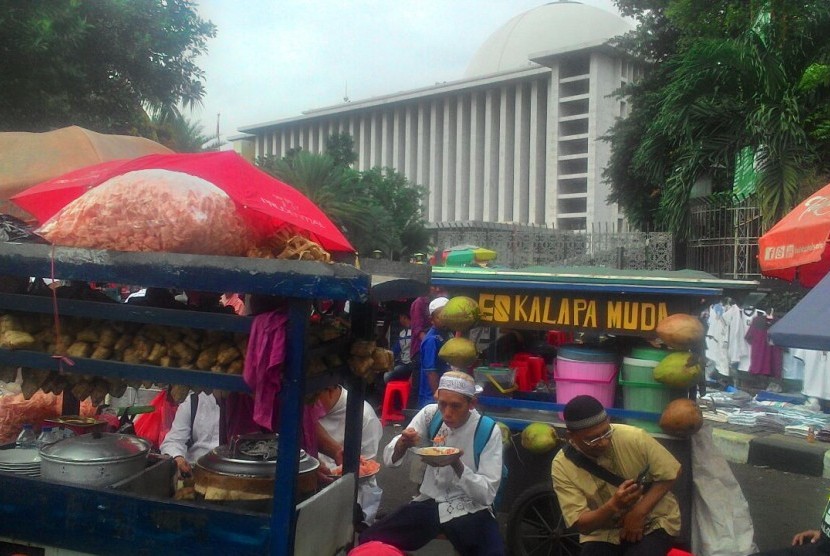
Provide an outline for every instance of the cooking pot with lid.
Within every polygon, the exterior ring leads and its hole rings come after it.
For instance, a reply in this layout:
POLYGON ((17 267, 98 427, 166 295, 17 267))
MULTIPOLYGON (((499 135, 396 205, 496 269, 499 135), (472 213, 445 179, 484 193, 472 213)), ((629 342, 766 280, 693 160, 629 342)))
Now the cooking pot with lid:
MULTIPOLYGON (((205 500, 251 510, 269 511, 273 500, 273 493, 276 474, 276 461, 278 450, 278 434, 251 434, 235 437, 230 445, 221 445, 199 459, 193 469, 196 494, 205 500)), ((300 450, 299 468, 296 488, 298 501, 305 499, 316 492, 319 461, 300 450)))
POLYGON ((109 486, 140 472, 146 467, 147 459, 150 449, 150 443, 142 438, 123 434, 94 432, 61 440, 41 448, 41 478, 79 485, 97 487, 109 486))

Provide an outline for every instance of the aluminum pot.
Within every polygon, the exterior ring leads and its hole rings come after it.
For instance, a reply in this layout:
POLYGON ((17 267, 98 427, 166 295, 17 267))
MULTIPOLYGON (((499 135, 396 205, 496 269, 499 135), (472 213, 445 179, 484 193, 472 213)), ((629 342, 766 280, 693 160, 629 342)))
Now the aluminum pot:
MULTIPOLYGON (((273 500, 273 492, 276 474, 277 436, 273 434, 267 435, 256 434, 254 435, 243 435, 234 439, 230 445, 219 446, 199 459, 193 469, 197 495, 208 501, 254 511, 270 511, 273 500)), ((317 471, 320 462, 301 450, 299 456, 299 467, 296 485, 296 493, 297 501, 301 501, 315 493, 317 489, 317 471)))
POLYGON ((44 447, 40 450, 41 460, 41 477, 65 483, 94 487, 102 487, 109 486, 138 473, 145 469, 151 445, 148 441, 138 437, 123 434, 94 432, 62 440, 44 447))

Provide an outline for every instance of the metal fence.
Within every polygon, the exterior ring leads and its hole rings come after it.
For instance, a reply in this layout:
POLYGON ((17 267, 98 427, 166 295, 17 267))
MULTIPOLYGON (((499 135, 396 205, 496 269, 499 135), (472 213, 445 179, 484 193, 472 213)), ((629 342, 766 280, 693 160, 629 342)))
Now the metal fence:
POLYGON ((467 244, 480 246, 495 250, 498 254, 497 263, 515 268, 540 265, 597 266, 612 268, 671 270, 675 267, 673 234, 661 232, 644 232, 629 230, 617 224, 595 226, 588 232, 558 230, 542 226, 479 222, 449 222, 436 224, 432 228, 435 246, 440 249, 467 244))
POLYGON ((695 200, 690 208, 691 238, 685 245, 686 267, 705 271, 722 278, 741 279, 758 279, 761 275, 758 260, 758 238, 762 233, 760 208, 751 199, 739 202, 728 199, 707 198, 695 200))

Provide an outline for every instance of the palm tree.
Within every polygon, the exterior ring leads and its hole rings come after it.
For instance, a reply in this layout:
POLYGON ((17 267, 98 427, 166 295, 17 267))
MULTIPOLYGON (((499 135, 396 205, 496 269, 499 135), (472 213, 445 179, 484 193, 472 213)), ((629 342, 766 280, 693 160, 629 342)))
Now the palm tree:
POLYGON ((369 253, 376 248, 388 253, 398 247, 398 235, 389 214, 360 186, 360 173, 338 164, 329 155, 315 154, 300 150, 284 158, 268 157, 258 160, 259 167, 296 188, 313 202, 333 221, 342 228, 346 236, 361 253, 369 253))
POLYGON ((692 187, 699 178, 707 176, 722 190, 730 190, 737 155, 748 147, 754 154, 757 196, 766 225, 774 222, 797 202, 800 184, 815 170, 817 154, 808 129, 809 115, 828 98, 800 86, 807 71, 828 47, 825 28, 830 21, 830 10, 824 9, 809 13, 760 13, 753 26, 739 37, 718 39, 704 38, 694 40, 684 52, 669 63, 669 82, 662 92, 658 110, 633 156, 632 164, 642 169, 650 182, 663 183, 660 201, 660 220, 671 230, 683 234, 688 232, 688 203, 692 187))

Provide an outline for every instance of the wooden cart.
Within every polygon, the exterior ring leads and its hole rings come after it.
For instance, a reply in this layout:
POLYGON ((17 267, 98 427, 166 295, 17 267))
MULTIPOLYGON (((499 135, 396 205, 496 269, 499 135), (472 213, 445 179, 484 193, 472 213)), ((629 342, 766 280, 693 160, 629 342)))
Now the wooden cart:
MULTIPOLYGON (((371 301, 383 300, 384 296, 420 295, 426 289, 429 273, 424 271, 397 284, 393 275, 379 279, 376 294, 372 300, 372 276, 351 266, 342 264, 157 253, 129 253, 23 244, 0 244, 0 274, 185 289, 199 291, 233 291, 286 297, 289 305, 288 346, 281 400, 280 448, 277 463, 273 510, 270 515, 161 498, 141 492, 73 486, 0 472, 0 538, 30 546, 47 547, 41 554, 94 553, 154 554, 276 554, 333 554, 348 547, 354 532, 352 517, 355 503, 364 385, 345 368, 325 373, 306 381, 304 362, 322 348, 305 348, 306 328, 313 299, 348 300, 352 306, 352 336, 367 338, 371 327, 371 301), (344 380, 354 393, 348 399, 343 477, 299 505, 295 505, 295 479, 298 470, 299 428, 304 394, 344 380), (338 517, 335 522, 321 526, 321 511, 338 517)), ((0 309, 104 319, 247 333, 253 320, 247 317, 71 300, 62 300, 26 295, 0 294, 0 309)), ((242 376, 78 358, 68 363, 39 352, 0 350, 0 364, 38 368, 127 379, 196 385, 211 389, 247 391, 242 376)))
MULTIPOLYGON (((432 285, 446 288, 450 295, 466 295, 479 302, 482 324, 513 329, 557 330, 587 333, 596 337, 602 334, 655 338, 657 321, 664 316, 675 313, 696 314, 701 308, 725 295, 736 296, 757 286, 756 282, 719 279, 698 271, 658 272, 576 268, 537 268, 522 270, 435 267, 432 274, 432 285)), ((507 552, 514 556, 537 554, 566 555, 579 553, 579 534, 565 526, 556 496, 552 489, 550 474, 551 462, 557 451, 542 455, 533 454, 514 442, 514 446, 504 452, 509 472, 501 509, 507 511, 507 552)), ((485 413, 505 423, 516 433, 532 422, 547 422, 559 430, 560 437, 564 436, 564 425, 558 415, 565 407, 549 400, 482 397, 478 403, 485 413)), ((661 434, 653 434, 680 460, 684 471, 674 489, 682 510, 684 538, 689 539, 692 485, 690 441, 661 434)), ((611 420, 630 419, 658 421, 658 413, 609 408, 611 420)))

